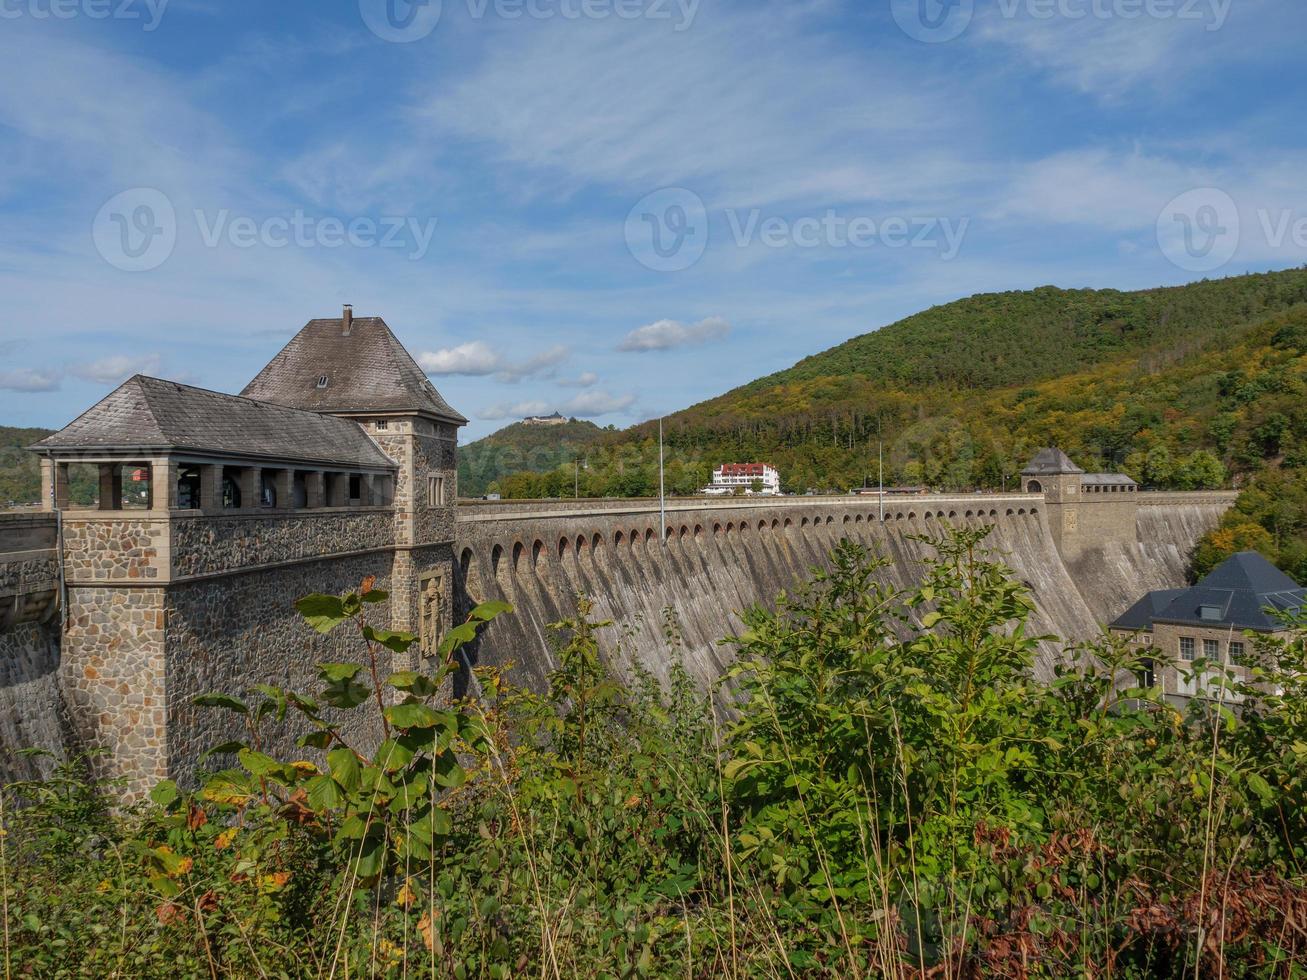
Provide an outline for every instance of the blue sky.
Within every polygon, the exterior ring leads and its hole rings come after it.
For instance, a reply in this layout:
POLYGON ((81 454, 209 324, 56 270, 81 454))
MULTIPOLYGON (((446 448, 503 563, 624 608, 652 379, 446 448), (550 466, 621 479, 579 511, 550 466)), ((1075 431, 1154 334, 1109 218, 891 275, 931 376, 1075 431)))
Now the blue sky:
POLYGON ((557 410, 620 426, 695 403, 918 310, 976 292, 1047 285, 1135 288, 1307 263, 1307 83, 1300 68, 1307 8, 1300 0, 434 0, 0 0, 0 423, 59 427, 135 371, 236 392, 308 318, 338 314, 342 302, 387 320, 480 437, 522 414, 557 410))

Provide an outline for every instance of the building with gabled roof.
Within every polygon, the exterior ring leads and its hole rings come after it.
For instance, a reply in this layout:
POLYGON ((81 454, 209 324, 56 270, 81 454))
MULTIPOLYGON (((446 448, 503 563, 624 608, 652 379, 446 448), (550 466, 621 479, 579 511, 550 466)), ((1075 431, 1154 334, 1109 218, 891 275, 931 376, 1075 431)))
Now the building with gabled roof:
POLYGON ((1087 473, 1057 447, 1047 447, 1040 450, 1021 471, 1022 492, 1044 494, 1048 523, 1059 552, 1072 559, 1083 551, 1109 543, 1128 544, 1134 542, 1137 513, 1137 484, 1128 475, 1112 473, 1087 473))
POLYGON ((1248 676, 1246 661, 1251 635, 1274 636, 1288 633, 1282 617, 1295 615, 1307 607, 1307 591, 1256 551, 1233 554, 1192 587, 1150 591, 1109 624, 1110 631, 1126 638, 1137 647, 1157 653, 1150 659, 1149 683, 1160 683, 1167 695, 1185 698, 1209 694, 1196 664, 1200 661, 1232 670, 1246 680, 1248 676))
MULTIPOLYGON (((357 659, 356 637, 319 635, 302 622, 292 603, 310 592, 340 594, 367 580, 389 594, 376 625, 412 633, 419 639, 411 655, 383 653, 383 669, 414 668, 420 654, 433 655, 452 613, 457 428, 466 422, 443 398, 380 317, 354 318, 348 306, 340 318, 311 320, 237 396, 139 375, 131 378, 58 432, 31 447, 41 458, 44 506, 58 514, 63 602, 59 673, 61 693, 76 743, 96 751, 102 776, 125 780, 129 796, 139 796, 162 777, 190 778, 195 759, 213 745, 240 736, 231 718, 193 705, 193 696, 211 691, 240 694, 257 682, 304 690, 315 685, 317 662, 357 659), (70 471, 80 466, 98 473, 98 494, 89 506, 70 499, 70 471)), ((379 732, 357 733, 375 742, 379 732)))

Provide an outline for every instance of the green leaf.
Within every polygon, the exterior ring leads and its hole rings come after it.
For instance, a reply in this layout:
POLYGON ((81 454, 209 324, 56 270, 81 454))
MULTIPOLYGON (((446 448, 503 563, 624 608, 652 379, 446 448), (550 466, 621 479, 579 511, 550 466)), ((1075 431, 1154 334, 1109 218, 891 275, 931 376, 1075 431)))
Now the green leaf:
POLYGON ((215 755, 224 754, 235 754, 247 747, 244 742, 234 740, 221 743, 212 747, 206 751, 200 756, 198 761, 202 762, 215 755))
POLYGON ((1263 804, 1270 804, 1274 798, 1274 793, 1269 783, 1257 773, 1247 773, 1246 780, 1249 788, 1256 794, 1263 804))
POLYGON ((416 637, 411 633, 377 629, 367 625, 362 632, 365 638, 397 653, 405 653, 416 641, 416 637))
POLYGON ((305 785, 307 795, 310 805, 314 810, 319 811, 334 809, 344 805, 347 799, 346 794, 332 777, 324 775, 320 775, 310 778, 305 785))
POLYGON ((247 748, 242 748, 238 754, 238 759, 244 768, 256 777, 270 777, 278 779, 285 779, 287 767, 275 759, 263 753, 247 748))
POLYGON ((307 733, 299 738, 297 742, 298 746, 309 748, 326 749, 332 744, 333 738, 331 733, 326 730, 316 730, 307 733))
POLYGON ((372 692, 370 688, 351 680, 336 683, 325 688, 321 694, 321 699, 326 703, 332 706, 343 709, 353 709, 367 700, 372 692))
POLYGON ((295 606, 307 623, 320 633, 326 634, 348 618, 340 597, 320 594, 312 594, 296 601, 295 606))
POLYGON ((396 771, 408 765, 415 755, 415 751, 400 740, 391 738, 382 742, 375 753, 374 760, 377 767, 387 771, 396 771))
POLYGON ((475 640, 477 633, 476 623, 468 622, 453 628, 443 637, 439 646, 439 651, 442 655, 447 656, 460 647, 475 640))
POLYGON ((510 603, 500 600, 493 600, 482 603, 472 610, 470 618, 483 622, 488 622, 505 613, 510 613, 514 610, 510 603))
POLYGON ((369 823, 361 816, 356 814, 349 817, 341 823, 336 835, 336 840, 360 840, 368 833, 369 823))
POLYGON ((354 663, 319 663, 318 667, 319 675, 325 682, 332 683, 354 679, 363 669, 362 664, 354 663))
POLYGON ((348 792, 356 792, 361 784, 361 765, 358 758, 352 749, 342 747, 330 751, 327 755, 327 762, 332 774, 344 789, 348 792))
POLYGON ((442 715, 421 702, 411 701, 396 705, 388 706, 384 712, 386 719, 394 726, 405 729, 414 728, 429 728, 444 720, 442 715))
POLYGON ((439 686, 429 677, 415 671, 404 671, 393 674, 387 679, 387 684, 399 690, 404 691, 418 697, 429 697, 439 693, 439 686))
POLYGON ((150 799, 158 805, 166 809, 171 807, 180 797, 180 793, 176 784, 172 779, 166 779, 157 784, 150 792, 150 799))
POLYGON ((389 593, 383 590, 373 589, 363 594, 360 598, 363 603, 375 604, 385 602, 389 597, 389 593))
POLYGON ((384 866, 385 850, 385 844, 383 840, 376 838, 367 838, 361 843, 356 860, 357 873, 360 879, 371 879, 380 874, 384 866))
POLYGON ((248 714, 249 710, 247 705, 241 700, 230 695, 219 693, 207 693, 193 698, 193 704, 202 707, 218 707, 244 714, 248 714))
POLYGON ((923 628, 929 629, 932 628, 943 618, 941 613, 937 611, 932 611, 924 616, 922 619, 923 628))

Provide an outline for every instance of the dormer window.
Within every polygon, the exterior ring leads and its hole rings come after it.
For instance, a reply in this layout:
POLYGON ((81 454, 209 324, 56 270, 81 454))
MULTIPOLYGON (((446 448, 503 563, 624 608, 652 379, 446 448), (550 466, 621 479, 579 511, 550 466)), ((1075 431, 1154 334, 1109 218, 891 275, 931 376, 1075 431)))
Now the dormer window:
POLYGON ((329 380, 328 375, 323 374, 318 380, 316 387, 319 389, 325 389, 328 385, 329 380))
POLYGON ((1200 605, 1199 610, 1199 619, 1207 621, 1219 621, 1222 617, 1222 611, 1221 607, 1210 605, 1200 605))

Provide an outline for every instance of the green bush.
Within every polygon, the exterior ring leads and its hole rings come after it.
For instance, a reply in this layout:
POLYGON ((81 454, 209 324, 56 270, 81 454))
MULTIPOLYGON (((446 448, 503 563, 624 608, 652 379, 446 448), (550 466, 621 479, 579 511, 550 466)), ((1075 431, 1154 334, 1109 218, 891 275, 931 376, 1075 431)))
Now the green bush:
POLYGON ((247 738, 213 748, 232 767, 202 772, 193 791, 164 781, 146 802, 117 813, 77 759, 47 780, 6 787, 0 853, 7 976, 509 977, 790 976, 1297 976, 1307 967, 1307 853, 1307 622, 1288 639, 1258 644, 1248 685, 1216 672, 1213 689, 1250 699, 1237 714, 1220 700, 1193 703, 1184 714, 1133 680, 1144 666, 1109 640, 1070 650, 1055 678, 1036 680, 1030 596, 984 548, 982 532, 962 531, 936 544, 918 587, 903 593, 882 584, 879 561, 845 542, 808 584, 747 615, 735 666, 710 698, 681 667, 675 617, 668 613, 668 684, 639 671, 625 684, 606 669, 588 601, 556 628, 555 665, 544 693, 512 689, 496 671, 476 670, 469 700, 448 697, 461 648, 508 607, 485 604, 446 636, 435 670, 378 676, 379 649, 407 652, 414 638, 371 625, 368 611, 386 597, 367 585, 344 597, 308 596, 297 605, 315 629, 356 631, 363 660, 322 666, 315 694, 259 686, 243 698, 213 693, 198 702, 244 719, 247 738), (265 729, 298 716, 301 753, 278 753, 265 729), (378 729, 374 746, 351 734, 378 729))

